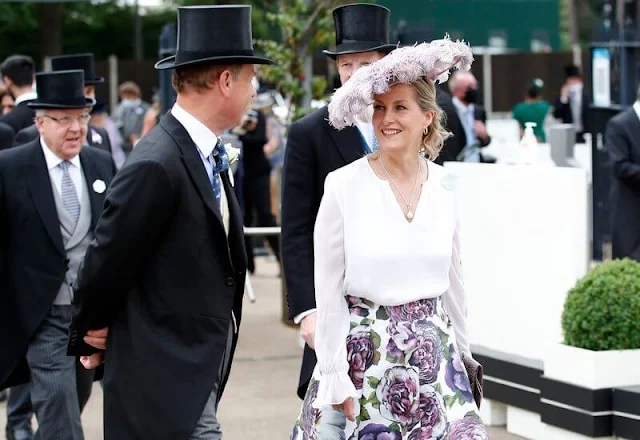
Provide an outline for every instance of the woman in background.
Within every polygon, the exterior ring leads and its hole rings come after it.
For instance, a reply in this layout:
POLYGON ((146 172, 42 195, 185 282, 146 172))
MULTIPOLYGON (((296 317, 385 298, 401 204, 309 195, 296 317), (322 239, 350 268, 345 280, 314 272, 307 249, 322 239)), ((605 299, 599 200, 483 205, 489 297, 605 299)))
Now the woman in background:
POLYGON ((8 113, 13 110, 15 106, 15 102, 13 97, 5 87, 0 87, 0 98, 1 114, 3 115, 8 113))
POLYGON ((541 93, 545 83, 540 79, 536 78, 531 83, 526 92, 524 101, 513 107, 512 114, 513 118, 517 120, 520 126, 520 136, 522 137, 524 133, 525 123, 532 122, 536 124, 533 130, 539 143, 546 143, 546 138, 544 127, 545 120, 550 109, 550 104, 542 98, 541 93))

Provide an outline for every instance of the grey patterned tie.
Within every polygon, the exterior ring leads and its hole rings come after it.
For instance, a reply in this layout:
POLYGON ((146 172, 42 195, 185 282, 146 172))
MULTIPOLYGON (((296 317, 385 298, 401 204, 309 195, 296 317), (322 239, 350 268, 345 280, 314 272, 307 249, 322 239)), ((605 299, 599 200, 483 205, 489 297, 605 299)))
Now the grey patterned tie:
POLYGON ((63 172, 61 187, 61 195, 64 206, 67 212, 73 220, 76 225, 80 214, 80 205, 75 187, 71 178, 68 170, 70 163, 69 161, 62 161, 59 165, 63 172))

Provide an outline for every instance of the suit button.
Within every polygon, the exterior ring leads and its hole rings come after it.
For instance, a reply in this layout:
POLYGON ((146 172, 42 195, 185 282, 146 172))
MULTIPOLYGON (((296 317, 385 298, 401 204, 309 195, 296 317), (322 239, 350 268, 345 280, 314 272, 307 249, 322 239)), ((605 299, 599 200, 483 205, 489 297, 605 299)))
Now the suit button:
POLYGON ((233 286, 235 283, 235 279, 232 277, 227 277, 226 280, 226 284, 229 286, 233 286))

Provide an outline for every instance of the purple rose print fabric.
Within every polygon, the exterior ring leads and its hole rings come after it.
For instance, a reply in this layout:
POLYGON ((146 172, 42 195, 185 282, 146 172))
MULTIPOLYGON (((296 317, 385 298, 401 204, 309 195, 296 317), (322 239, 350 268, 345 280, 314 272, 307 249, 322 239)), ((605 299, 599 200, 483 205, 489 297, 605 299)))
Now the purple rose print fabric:
POLYGON ((358 331, 352 331, 347 338, 347 359, 350 366, 349 373, 352 381, 357 389, 361 389, 363 385, 364 373, 373 364, 375 349, 369 331, 364 327, 358 331))
POLYGON ((342 414, 330 408, 315 409, 311 406, 317 394, 320 376, 316 370, 290 439, 296 440, 488 440, 489 436, 481 420, 471 392, 469 380, 457 349, 453 330, 439 298, 428 299, 397 306, 380 306, 363 299, 346 296, 351 318, 351 329, 346 339, 349 375, 359 395, 356 401, 356 423, 347 422, 342 414))

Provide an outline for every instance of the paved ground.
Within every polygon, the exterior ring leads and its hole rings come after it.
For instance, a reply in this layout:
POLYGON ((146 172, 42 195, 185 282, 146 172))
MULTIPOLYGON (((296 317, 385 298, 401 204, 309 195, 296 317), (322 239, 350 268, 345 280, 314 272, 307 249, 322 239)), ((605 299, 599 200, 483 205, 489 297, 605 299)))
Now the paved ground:
MULTIPOLYGON (((252 304, 246 301, 239 345, 229 384, 221 404, 219 416, 225 432, 225 438, 229 440, 244 439, 287 440, 299 409, 300 401, 295 395, 301 355, 297 331, 282 324, 280 320, 281 307, 279 281, 275 264, 261 259, 257 263, 257 272, 253 279, 258 302, 252 304)), ((86 440, 102 440, 101 388, 96 385, 91 399, 82 416, 86 440)), ((520 440, 520 438, 509 434, 503 429, 491 428, 491 440, 520 440)), ((3 433, 6 422, 5 403, 0 408, 0 426, 3 433)))

